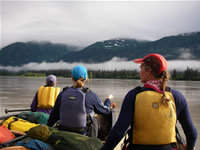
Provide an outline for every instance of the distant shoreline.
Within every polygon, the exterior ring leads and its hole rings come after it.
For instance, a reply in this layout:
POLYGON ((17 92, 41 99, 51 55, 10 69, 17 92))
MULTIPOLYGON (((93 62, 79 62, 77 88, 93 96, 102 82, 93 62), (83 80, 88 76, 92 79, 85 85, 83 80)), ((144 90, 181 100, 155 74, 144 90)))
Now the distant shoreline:
MULTIPOLYGON (((88 70, 88 77, 90 78, 94 78, 113 79, 140 79, 139 72, 136 70, 113 70, 115 71, 101 70, 94 71, 92 70, 88 70)), ((41 70, 35 71, 37 70, 21 71, 16 72, 12 71, 4 70, 0 70, 0 76, 12 76, 31 77, 45 77, 50 74, 53 74, 57 76, 58 77, 71 77, 71 70, 41 70)), ((200 81, 200 71, 188 68, 184 71, 178 71, 175 69, 172 71, 170 71, 171 76, 171 80, 175 80, 192 81, 200 81)))

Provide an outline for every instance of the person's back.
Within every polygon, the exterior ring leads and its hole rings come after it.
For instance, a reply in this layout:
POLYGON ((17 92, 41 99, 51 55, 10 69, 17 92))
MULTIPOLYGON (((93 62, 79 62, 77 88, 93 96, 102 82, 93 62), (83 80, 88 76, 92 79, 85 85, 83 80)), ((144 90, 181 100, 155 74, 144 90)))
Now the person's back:
POLYGON ((60 126, 59 128, 64 130, 65 129, 69 131, 83 131, 86 126, 86 118, 85 99, 85 95, 81 90, 80 88, 69 88, 63 92, 61 100, 60 109, 60 126))
POLYGON ((141 82, 145 85, 142 87, 137 87, 129 91, 126 95, 122 104, 121 110, 117 121, 115 125, 112 129, 104 145, 100 150, 112 150, 118 143, 122 138, 125 133, 130 126, 131 128, 129 131, 129 145, 124 149, 133 150, 173 150, 176 142, 176 123, 178 119, 183 129, 186 136, 187 144, 186 150, 193 150, 197 137, 197 133, 191 119, 186 100, 183 95, 179 92, 175 90, 171 89, 167 87, 167 83, 169 79, 169 75, 167 71, 168 64, 164 57, 158 54, 153 53, 146 56, 142 59, 135 59, 134 62, 137 63, 141 63, 140 68, 140 76, 141 82))
POLYGON ((53 126, 58 120, 60 125, 58 127, 59 129, 77 132, 82 134, 86 134, 90 136, 97 136, 98 132, 97 122, 95 119, 94 115, 95 113, 99 114, 108 115, 110 112, 110 108, 111 102, 109 98, 108 97, 102 105, 102 103, 96 94, 89 89, 84 87, 85 83, 87 80, 87 71, 85 67, 81 66, 77 66, 72 69, 72 78, 73 86, 71 87, 64 88, 63 90, 58 97, 54 108, 49 118, 48 123, 49 126, 53 126), (89 131, 90 121, 92 122, 93 126, 95 126, 93 129, 95 128, 94 133, 90 134, 89 131))
POLYGON ((165 96, 169 99, 168 106, 167 106, 160 103, 160 99, 162 98, 163 94, 147 89, 137 94, 135 101, 134 122, 134 129, 135 129, 132 134, 133 134, 133 138, 132 140, 133 144, 139 144, 154 145, 154 144, 158 145, 162 145, 168 143, 175 143, 176 141, 175 125, 176 123, 176 111, 175 102, 171 93, 169 92, 165 92, 165 96), (161 135, 163 136, 158 136, 161 135))
POLYGON ((43 112, 49 114, 52 110, 55 104, 56 99, 58 95, 60 92, 60 88, 55 86, 57 81, 56 76, 52 75, 49 75, 46 79, 46 84, 45 86, 41 86, 36 93, 33 99, 31 106, 31 111, 34 112, 43 112))

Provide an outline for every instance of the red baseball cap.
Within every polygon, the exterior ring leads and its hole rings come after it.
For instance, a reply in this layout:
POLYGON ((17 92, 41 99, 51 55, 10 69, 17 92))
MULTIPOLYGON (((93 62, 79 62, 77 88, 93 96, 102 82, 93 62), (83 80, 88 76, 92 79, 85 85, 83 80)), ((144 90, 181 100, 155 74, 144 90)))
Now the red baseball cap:
POLYGON ((151 66, 151 67, 156 73, 160 74, 162 72, 167 70, 168 66, 168 64, 165 58, 161 55, 156 53, 152 53, 152 54, 147 55, 143 58, 139 59, 134 59, 133 61, 136 63, 144 63, 150 66, 151 66))

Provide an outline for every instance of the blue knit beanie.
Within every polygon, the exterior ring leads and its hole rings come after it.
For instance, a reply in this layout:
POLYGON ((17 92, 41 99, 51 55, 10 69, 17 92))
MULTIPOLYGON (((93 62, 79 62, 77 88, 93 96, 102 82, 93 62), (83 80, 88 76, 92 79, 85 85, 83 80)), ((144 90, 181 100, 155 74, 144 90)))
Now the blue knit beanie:
POLYGON ((78 65, 79 66, 75 66, 72 70, 72 77, 76 80, 81 79, 79 78, 83 77, 85 81, 87 78, 87 70, 84 66, 78 65))

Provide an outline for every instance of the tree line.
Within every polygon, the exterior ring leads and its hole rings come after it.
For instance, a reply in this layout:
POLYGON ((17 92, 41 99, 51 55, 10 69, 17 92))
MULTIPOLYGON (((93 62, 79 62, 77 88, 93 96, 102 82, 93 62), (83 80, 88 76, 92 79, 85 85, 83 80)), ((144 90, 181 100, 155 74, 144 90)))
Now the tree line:
MULTIPOLYGON (((120 79, 138 79, 140 78, 139 73, 137 70, 116 70, 112 71, 104 70, 95 70, 97 71, 92 70, 88 70, 88 74, 89 78, 95 78, 120 79)), ((35 77, 48 76, 46 75, 52 74, 56 75, 58 77, 71 77, 71 70, 44 70, 34 71, 36 70, 28 71, 19 71, 17 72, 5 70, 0 70, 0 76, 18 76, 35 77)), ((189 68, 188 68, 184 71, 179 71, 175 69, 174 70, 170 72, 172 81, 173 80, 187 80, 200 81, 200 71, 189 68)))

